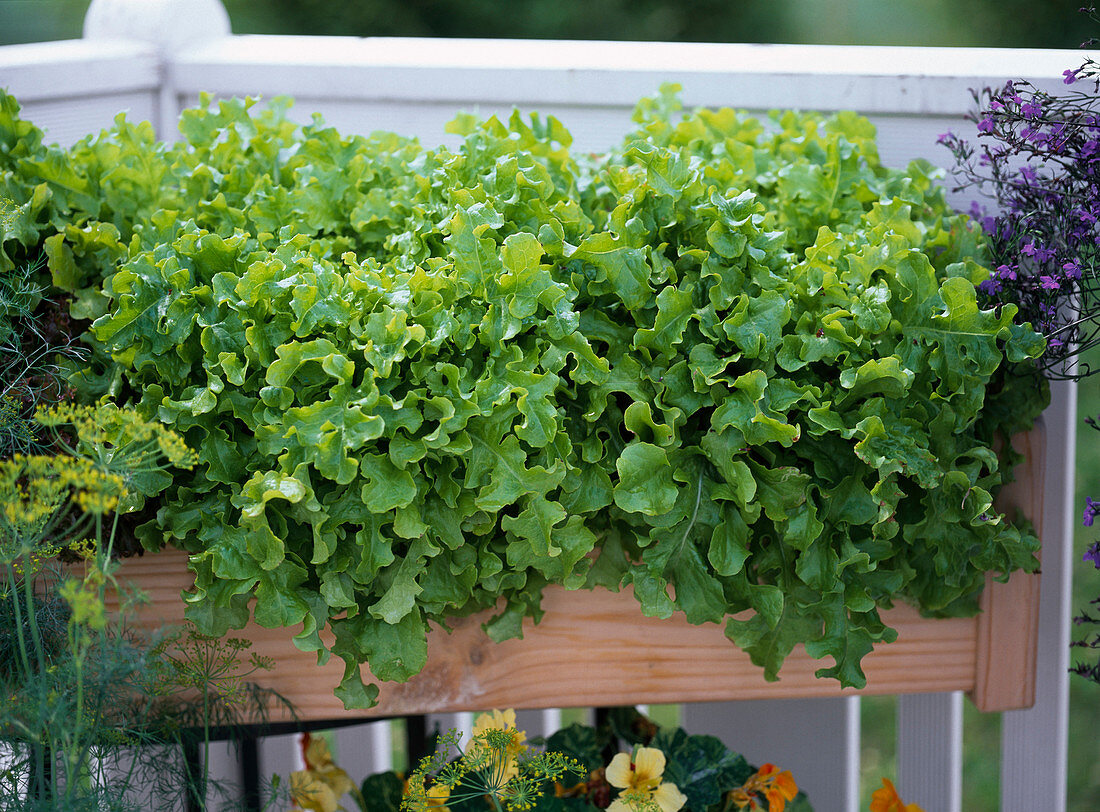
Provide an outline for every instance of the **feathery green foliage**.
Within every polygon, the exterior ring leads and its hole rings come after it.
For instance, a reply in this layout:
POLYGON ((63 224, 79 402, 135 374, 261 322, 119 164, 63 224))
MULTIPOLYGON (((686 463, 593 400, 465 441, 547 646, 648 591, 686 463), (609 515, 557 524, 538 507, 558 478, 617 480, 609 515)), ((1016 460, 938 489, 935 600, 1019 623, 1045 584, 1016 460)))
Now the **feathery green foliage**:
POLYGON ((63 425, 70 429, 72 444, 58 438, 50 455, 16 455, 0 461, 0 692, 0 738, 6 746, 4 768, 0 775, 0 809, 24 812, 64 809, 100 812, 178 807, 188 792, 204 808, 208 785, 205 776, 192 787, 182 780, 183 769, 165 770, 166 761, 195 726, 207 734, 210 725, 262 720, 271 696, 247 692, 240 681, 251 672, 240 665, 241 641, 212 642, 179 633, 148 642, 124 625, 130 603, 116 577, 117 564, 111 555, 120 513, 133 509, 165 483, 156 477, 168 466, 192 466, 195 456, 165 427, 109 405, 41 409, 36 417, 42 430, 63 425), (114 595, 123 606, 122 614, 107 613, 107 598, 114 595), (63 548, 76 563, 62 569, 55 558, 63 548))

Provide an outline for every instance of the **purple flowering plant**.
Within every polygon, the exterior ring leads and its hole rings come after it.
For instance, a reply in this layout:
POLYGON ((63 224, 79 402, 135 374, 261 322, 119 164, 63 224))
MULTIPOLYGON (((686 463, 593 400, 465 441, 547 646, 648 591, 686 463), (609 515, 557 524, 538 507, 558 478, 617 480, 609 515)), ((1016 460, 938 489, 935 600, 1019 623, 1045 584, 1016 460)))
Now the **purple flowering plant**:
MULTIPOLYGON (((960 183, 954 190, 975 189, 991 203, 986 207, 975 201, 971 213, 985 235, 992 273, 979 287, 988 305, 999 307, 1010 302, 1047 340, 1047 349, 1040 363, 1049 378, 1076 379, 1098 372, 1076 356, 1083 351, 1100 344, 1100 63, 1087 56, 1079 67, 1063 71, 1064 89, 1054 94, 1023 80, 1010 81, 999 89, 985 88, 973 92, 977 111, 968 117, 977 126, 977 143, 971 143, 950 132, 939 137, 955 158, 954 174, 960 183)), ((1086 628, 1085 637, 1070 644, 1075 648, 1100 655, 1100 596, 1073 619, 1076 626, 1086 628)), ((1093 662, 1076 661, 1070 671, 1100 684, 1100 656, 1093 662)), ((1082 522, 1089 528, 1100 515, 1100 501, 1087 497, 1082 522)), ((1099 540, 1087 548, 1083 560, 1100 569, 1099 540)), ((1100 23, 1095 6, 1080 11, 1100 23)), ((1100 430, 1099 419, 1087 418, 1086 425, 1100 430)), ((1092 38, 1082 48, 1098 43, 1092 38)))
MULTIPOLYGON (((1075 626, 1084 628, 1086 632, 1084 637, 1071 643, 1072 648, 1090 652, 1098 652, 1096 662, 1074 662, 1070 671, 1096 683, 1100 683, 1100 616, 1097 612, 1100 608, 1100 597, 1096 597, 1074 619, 1075 626)), ((1100 515, 1100 502, 1087 496, 1082 521, 1085 527, 1092 527, 1095 519, 1100 515)), ((1095 541, 1086 550, 1083 559, 1086 563, 1091 563, 1095 568, 1100 569, 1100 541, 1095 541)), ((1100 430, 1100 422, 1095 418, 1089 417, 1084 421, 1091 429, 1100 430)))
MULTIPOLYGON (((1047 351, 1040 363, 1050 378, 1075 378, 1091 372, 1087 365, 1070 363, 1079 352, 1100 344, 1100 86, 1100 64, 1086 57, 1081 66, 1063 71, 1065 90, 1053 94, 1022 80, 1011 81, 999 89, 985 88, 973 92, 977 111, 970 116, 979 134, 976 144, 948 131, 938 141, 952 151, 955 161, 956 192, 973 187, 992 204, 974 203, 971 213, 985 234, 993 272, 979 287, 989 305, 1017 304, 1021 316, 1047 338, 1047 351)), ((1094 6, 1080 10, 1100 23, 1094 6)), ((1091 39, 1081 47, 1096 44, 1091 39)))

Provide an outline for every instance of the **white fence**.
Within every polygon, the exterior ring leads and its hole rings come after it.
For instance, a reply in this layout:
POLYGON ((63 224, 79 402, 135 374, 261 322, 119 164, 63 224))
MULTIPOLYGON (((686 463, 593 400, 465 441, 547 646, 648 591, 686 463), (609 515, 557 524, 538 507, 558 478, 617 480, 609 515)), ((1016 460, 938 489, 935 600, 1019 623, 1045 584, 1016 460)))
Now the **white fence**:
MULTIPOLYGON (((682 84, 684 104, 748 108, 855 109, 877 124, 883 163, 896 166, 918 156, 943 165, 950 156, 934 142, 944 130, 965 128, 971 88, 1020 76, 1049 89, 1059 87, 1063 69, 1080 64, 1080 53, 975 49, 584 42, 370 39, 229 35, 228 20, 216 0, 95 0, 88 17, 85 40, 0 48, 0 81, 23 105, 25 115, 63 144, 108 125, 119 111, 155 122, 162 137, 173 138, 178 112, 205 91, 220 95, 291 95, 303 120, 315 110, 344 132, 394 130, 432 143, 447 142, 442 126, 459 109, 487 114, 520 107, 558 116, 570 129, 580 150, 600 150, 620 139, 635 101, 669 80, 682 84)), ((1075 410, 1073 386, 1056 383, 1048 427, 1043 563, 1037 703, 1031 710, 1004 713, 1001 748, 1002 810, 1066 809, 1065 787, 1070 553, 1075 410)), ((860 747, 859 699, 777 700, 684 707, 686 728, 718 735, 757 762, 771 761, 792 769, 820 812, 854 812, 858 807, 860 747)), ((931 812, 960 811, 962 696, 948 694, 902 697, 899 701, 899 787, 904 797, 931 812)), ((387 765, 387 731, 374 722, 358 731, 339 731, 343 764, 353 776, 387 765)), ((295 766, 292 736, 266 741, 261 750, 261 773, 286 773, 295 766)), ((555 724, 552 711, 526 719, 532 734, 555 724)), ((468 717, 444 723, 468 726, 468 717)))

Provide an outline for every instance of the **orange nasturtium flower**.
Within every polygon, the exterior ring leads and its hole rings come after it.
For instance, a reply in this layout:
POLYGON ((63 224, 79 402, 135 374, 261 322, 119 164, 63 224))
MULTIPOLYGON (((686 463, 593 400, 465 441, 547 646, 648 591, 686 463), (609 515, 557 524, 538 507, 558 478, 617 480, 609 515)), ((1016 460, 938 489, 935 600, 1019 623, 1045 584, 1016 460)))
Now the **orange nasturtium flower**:
POLYGON ((608 812, 629 812, 634 809, 656 804, 662 812, 676 812, 685 804, 687 799, 675 784, 661 781, 666 762, 665 755, 660 749, 644 747, 636 748, 633 755, 626 753, 617 754, 606 769, 605 776, 609 785, 624 790, 608 808, 608 812))
POLYGON ((883 786, 873 793, 869 812, 925 812, 918 804, 904 804, 895 787, 889 779, 883 778, 883 786))
POLYGON ((767 801, 769 812, 783 812, 787 801, 793 800, 798 795, 798 788, 789 770, 780 772, 777 766, 769 763, 764 765, 739 788, 732 791, 729 796, 739 810, 749 809, 753 810, 760 809, 759 801, 761 793, 767 801))

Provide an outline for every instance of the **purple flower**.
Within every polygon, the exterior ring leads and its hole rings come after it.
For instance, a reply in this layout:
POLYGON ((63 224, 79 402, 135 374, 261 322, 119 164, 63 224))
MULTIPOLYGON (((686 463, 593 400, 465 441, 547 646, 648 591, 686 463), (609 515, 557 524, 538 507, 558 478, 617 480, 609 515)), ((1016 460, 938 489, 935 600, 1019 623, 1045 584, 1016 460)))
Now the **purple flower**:
POLYGON ((977 128, 979 132, 992 132, 994 128, 994 123, 992 117, 986 117, 979 123, 977 128))
POLYGON ((1078 264, 1072 260, 1063 264, 1062 268, 1065 273, 1067 278, 1076 280, 1081 278, 1081 270, 1078 264))
POLYGON ((1002 264, 996 269, 996 273, 999 278, 1008 281, 1013 281, 1017 279, 1017 273, 1014 268, 1006 264, 1002 264))
POLYGON ((1040 105, 1033 100, 1029 100, 1021 106, 1021 113, 1027 118, 1034 118, 1042 115, 1042 109, 1040 105))
POLYGON ((1083 519, 1083 525, 1090 528, 1093 524, 1094 517, 1100 513, 1100 503, 1091 499, 1091 497, 1086 497, 1086 504, 1083 519))
POLYGON ((979 291, 988 296, 995 296, 1001 289, 1001 283, 996 279, 990 278, 982 281, 978 286, 979 291))
POLYGON ((1055 250, 1048 248, 1040 247, 1035 252, 1034 256, 1038 262, 1045 263, 1053 259, 1055 255, 1055 250))
POLYGON ((1042 275, 1040 278, 1042 288, 1050 290, 1057 290, 1061 287, 1059 281, 1053 277, 1048 275, 1042 275))
POLYGON ((1100 542, 1095 542, 1087 549, 1083 557, 1084 561, 1093 563, 1096 568, 1100 570, 1100 542))
POLYGON ((1071 69, 1063 71, 1064 78, 1063 82, 1067 85, 1073 84, 1077 79, 1077 70, 1071 69))
POLYGON ((937 140, 937 144, 944 145, 948 144, 950 141, 954 140, 955 136, 951 131, 947 131, 947 132, 940 134, 937 140))

